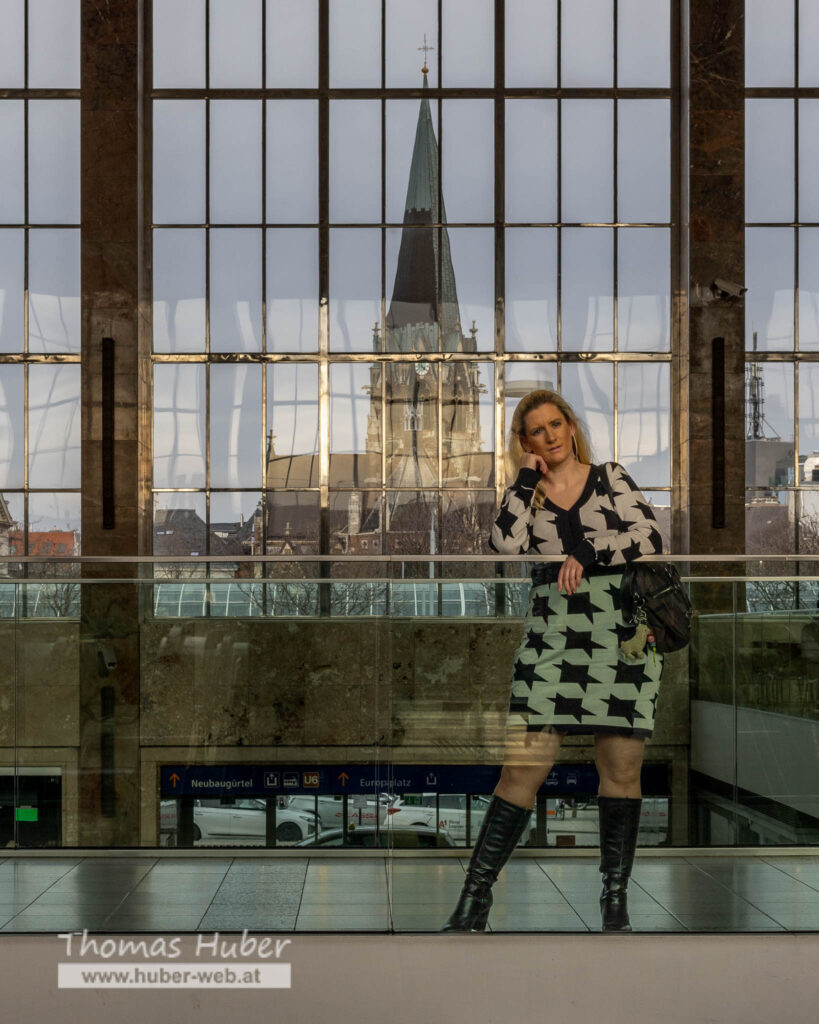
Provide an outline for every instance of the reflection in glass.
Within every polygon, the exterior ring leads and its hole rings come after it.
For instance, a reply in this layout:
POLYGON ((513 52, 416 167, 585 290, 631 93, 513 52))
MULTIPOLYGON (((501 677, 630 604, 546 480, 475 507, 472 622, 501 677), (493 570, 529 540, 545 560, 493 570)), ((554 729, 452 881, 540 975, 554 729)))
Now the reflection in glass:
MULTIPOLYGON (((435 554, 441 551, 439 512, 439 494, 434 491, 386 491, 384 514, 387 552, 394 554, 435 554)), ((403 567, 404 575, 410 577, 428 577, 434 574, 434 566, 426 563, 405 563, 403 567)))
POLYGON ((262 231, 247 229, 213 229, 210 235, 210 337, 211 351, 261 351, 261 310, 262 306, 261 249, 262 231))
POLYGON ((318 64, 318 0, 266 0, 266 87, 310 88, 317 86, 318 64))
POLYGON ((557 229, 512 229, 506 230, 505 272, 506 276, 506 350, 534 352, 543 351, 555 351, 557 347, 557 229))
POLYGON ((378 487, 381 483, 381 389, 379 364, 337 363, 330 365, 330 485, 336 487, 378 487))
POLYGON ((620 101, 618 107, 618 220, 634 222, 667 222, 670 218, 670 105, 667 99, 654 100, 620 101))
POLYGON ((453 222, 491 222, 494 218, 494 162, 493 151, 494 113, 492 100, 469 99, 444 101, 442 115, 442 190, 449 220, 453 222))
MULTIPOLYGON (((788 16, 783 16, 783 5, 765 0, 745 0, 745 84, 750 87, 765 87, 790 86, 794 85, 794 19, 792 10, 788 16)), ((802 39, 800 31, 800 46, 808 41, 802 39)), ((802 81, 803 85, 810 82, 802 81)))
POLYGON ((385 365, 387 414, 386 435, 386 484, 393 487, 435 487, 438 483, 438 388, 439 364, 402 362, 385 365))
POLYGON ((611 86, 613 81, 613 0, 573 0, 562 5, 561 86, 566 87, 611 86))
POLYGON ((794 112, 792 100, 763 99, 748 99, 745 104, 746 146, 746 221, 751 222, 790 221, 794 220, 794 112))
POLYGON ((819 99, 799 100, 799 212, 798 219, 802 221, 819 222, 819 186, 816 180, 816 169, 819 162, 819 99))
MULTIPOLYGON (((415 144, 419 119, 419 100, 388 100, 386 104, 385 126, 386 138, 386 221, 399 224, 404 220, 406 203, 410 202, 410 209, 417 209, 418 200, 410 194, 412 186, 410 182, 413 150, 415 144)), ((432 129, 437 139, 438 123, 438 105, 436 101, 426 101, 429 108, 432 129)), ((437 222, 439 215, 436 208, 433 219, 437 222)), ((437 172, 437 158, 434 158, 435 168, 437 172)))
POLYGON ((798 240, 799 244, 799 344, 800 350, 819 350, 819 229, 811 228, 801 228, 799 232, 798 240))
POLYGON ((210 26, 210 51, 209 84, 211 88, 229 88, 258 87, 262 85, 262 55, 261 10, 262 0, 210 0, 209 10, 210 26))
MULTIPOLYGON (((26 553, 24 531, 25 505, 24 494, 20 492, 11 492, 7 490, 0 494, 8 513, 9 525, 7 537, 7 548, 4 553, 11 555, 17 554, 22 555, 26 553)), ((7 592, 0 592, 0 600, 3 610, 0 614, 3 618, 13 613, 13 599, 7 592)), ((22 566, 16 566, 4 565, 0 571, 5 576, 21 574, 22 566)))
POLYGON ((461 86, 492 86, 494 82, 494 0, 442 0, 442 85, 447 88, 461 86))
POLYGON ((562 220, 568 223, 611 222, 613 213, 613 137, 612 102, 608 100, 572 100, 562 102, 562 220))
POLYGON ((386 43, 385 58, 387 87, 418 87, 421 83, 421 72, 423 56, 414 45, 409 45, 408 41, 415 40, 420 44, 424 37, 431 49, 427 57, 428 82, 431 87, 437 86, 438 52, 437 23, 437 0, 413 0, 412 4, 401 0, 386 0, 386 43))
POLYGON ((799 39, 799 82, 801 87, 819 86, 819 68, 815 59, 816 54, 819 47, 819 5, 813 0, 801 0, 799 7, 798 35, 799 39))
MULTIPOLYGON (((81 494, 61 493, 41 493, 29 494, 28 549, 28 555, 45 555, 75 556, 81 553, 80 541, 81 531, 81 494)), ((55 598, 59 599, 67 596, 64 590, 55 594, 55 598)))
POLYGON ((261 481, 262 398, 261 391, 261 366, 245 364, 217 364, 210 367, 210 484, 214 487, 258 487, 261 481))
POLYGON ((746 438, 746 483, 748 487, 769 488, 772 495, 776 488, 794 484, 794 364, 778 363, 751 363, 746 366, 745 434, 746 438))
POLYGON ((23 231, 19 229, 0 230, 0 352, 24 352, 24 238, 23 231))
MULTIPOLYGON (((796 502, 796 494, 792 498, 788 492, 771 490, 767 491, 749 491, 747 496, 745 530, 746 553, 761 555, 795 553, 795 528, 792 503, 796 502)), ((767 612, 772 604, 776 607, 792 607, 792 589, 787 585, 772 581, 771 585, 753 588, 748 597, 749 601, 762 598, 767 612)), ((791 567, 782 566, 782 573, 789 572, 791 567)))
POLYGON ((806 362, 799 365, 799 454, 801 471, 800 483, 819 484, 819 364, 806 362))
POLYGON ((668 351, 670 347, 670 232, 666 229, 625 229, 618 230, 618 302, 617 306, 618 328, 618 348, 622 351, 668 351))
MULTIPOLYGON (((460 346, 463 351, 475 350, 481 352, 492 351, 494 347, 495 292, 494 281, 494 230, 490 228, 458 228, 448 230, 450 243, 452 266, 457 284, 457 293, 463 337, 460 346)), ((444 347, 449 348, 445 338, 444 347)))
POLYGON ((156 352, 203 352, 206 346, 205 287, 205 232, 197 229, 156 229, 153 233, 153 345, 156 352))
POLYGON ((330 234, 330 282, 329 286, 330 350, 350 352, 374 351, 374 331, 379 335, 381 322, 381 232, 377 229, 333 229, 330 234))
POLYGON ((212 100, 210 104, 210 222, 215 223, 258 223, 261 219, 262 200, 261 103, 257 101, 222 101, 212 100))
MULTIPOLYGON (((172 493, 154 492, 154 522, 153 555, 196 556, 207 554, 206 503, 204 493, 172 493)), ((155 574, 163 578, 187 578, 201 567, 181 564, 177 566, 155 566, 155 574)))
POLYGON ((54 88, 67 89, 80 87, 80 0, 29 0, 28 7, 28 88, 54 88))
POLYGON ((746 350, 757 348, 761 351, 780 350, 792 350, 794 343, 794 237, 792 229, 770 228, 748 228, 745 233, 746 285, 749 291, 745 297, 746 350))
MULTIPOLYGON (((497 513, 495 492, 491 491, 447 491, 442 495, 441 526, 441 552, 445 554, 490 554, 488 539, 497 513)), ((482 575, 486 572, 487 566, 465 563, 455 567, 457 575, 471 574, 482 575)), ((478 598, 479 605, 487 596, 476 591, 473 585, 468 585, 466 597, 478 598)), ((494 593, 490 599, 494 609, 494 593)), ((446 574, 446 568, 442 566, 442 573, 446 574)))
POLYGON ((52 100, 36 101, 30 100, 28 113, 29 121, 29 222, 34 223, 80 223, 80 105, 78 100, 52 100))
POLYGON ((506 171, 506 220, 512 222, 557 222, 557 100, 509 100, 506 104, 506 138, 505 149, 506 171))
POLYGON ((585 425, 596 463, 609 461, 614 458, 613 364, 601 363, 572 363, 563 364, 561 393, 567 400, 585 425))
POLYGON ((203 487, 205 483, 205 366, 193 364, 159 364, 154 367, 154 430, 153 439, 154 465, 153 482, 156 487, 203 487))
POLYGON ((338 100, 330 102, 330 220, 336 222, 378 222, 381 218, 381 111, 379 102, 370 100, 338 100))
MULTIPOLYGON (((383 507, 382 492, 355 490, 330 492, 330 546, 332 551, 345 554, 380 554, 383 549, 383 507)), ((359 575, 359 566, 354 563, 341 563, 339 575, 346 576, 359 575)), ((367 577, 374 574, 374 567, 368 564, 362 567, 367 577)))
POLYGON ((557 85, 557 0, 505 0, 505 74, 507 87, 524 87, 528 86, 553 87, 557 85), (532 45, 532 39, 538 39, 538 45, 532 45))
POLYGON ((330 71, 330 87, 381 87, 381 0, 334 0, 329 6, 330 71))
POLYGON ((24 61, 25 46, 24 23, 24 8, 25 0, 0 0, 0 72, 0 88, 21 88, 25 85, 24 76, 25 72, 24 61))
POLYGON ((318 234, 315 229, 268 229, 266 233, 267 254, 266 277, 267 350, 271 352, 316 352, 318 345, 318 234))
POLYGON ((613 262, 611 229, 564 229, 562 235, 562 346, 565 351, 611 351, 613 347, 613 262))
POLYGON ((80 231, 76 229, 31 229, 29 235, 29 352, 80 352, 80 231))
POLYGON ((316 101, 270 100, 266 106, 267 125, 266 130, 266 220, 271 223, 303 223, 316 222, 318 218, 318 107, 316 101))
POLYGON ((494 367, 492 363, 467 362, 446 363, 441 369, 442 379, 442 477, 445 486, 488 487, 494 483, 494 367))
POLYGON ((20 366, 0 364, 0 487, 24 487, 24 395, 25 391, 24 378, 24 368, 20 366))
POLYGON ((155 88, 203 88, 205 84, 205 34, 205 0, 166 0, 153 6, 152 14, 153 32, 153 76, 155 88))
POLYGON ((618 22, 618 51, 617 84, 621 87, 667 87, 670 82, 670 5, 667 0, 618 0, 617 10, 618 22))
POLYGON ((205 102, 198 100, 164 100, 154 102, 153 119, 153 215, 155 223, 205 223, 205 102))
POLYGON ((267 436, 265 446, 265 487, 270 488, 301 487, 319 486, 318 433, 319 416, 318 401, 318 367, 312 364, 276 363, 267 367, 267 436))
MULTIPOLYGON (((319 496, 317 492, 275 491, 267 493, 266 506, 266 554, 316 554, 319 549, 319 496)), ((310 576, 317 573, 318 566, 314 563, 287 563, 268 565, 268 576, 310 576)))
MULTIPOLYGON (((788 494, 789 510, 793 510, 796 518, 798 551, 805 554, 819 555, 819 482, 819 474, 813 479, 818 465, 812 460, 807 468, 814 485, 788 494)), ((819 586, 814 579, 800 585, 801 605, 812 612, 813 626, 808 635, 813 642, 810 646, 810 665, 812 684, 806 696, 811 710, 810 717, 819 718, 814 697, 816 685, 819 681, 819 651, 816 647, 817 629, 819 625, 819 586)), ((817 563, 801 563, 800 569, 803 574, 816 576, 817 572, 817 563)), ((803 664, 808 648, 804 631, 801 635, 803 664)), ((808 718, 804 706, 797 712, 808 718)))
MULTIPOLYGON (((209 553, 215 555, 264 555, 263 540, 263 520, 261 494, 255 491, 215 492, 210 495, 209 521, 209 553)), ((241 563, 237 566, 228 564, 211 566, 211 573, 228 574, 242 578, 261 570, 261 566, 241 563)))
POLYGON ((618 371, 618 460, 642 487, 667 486, 671 483, 670 463, 670 365, 666 363, 622 363, 618 371))
POLYGON ((0 100, 0 180, 2 184, 0 191, 0 223, 21 223, 25 222, 24 201, 25 163, 24 148, 24 100, 0 100))
POLYGON ((67 488, 80 487, 80 366, 42 364, 29 366, 29 435, 28 440, 29 462, 29 486, 34 487, 50 487, 67 488))

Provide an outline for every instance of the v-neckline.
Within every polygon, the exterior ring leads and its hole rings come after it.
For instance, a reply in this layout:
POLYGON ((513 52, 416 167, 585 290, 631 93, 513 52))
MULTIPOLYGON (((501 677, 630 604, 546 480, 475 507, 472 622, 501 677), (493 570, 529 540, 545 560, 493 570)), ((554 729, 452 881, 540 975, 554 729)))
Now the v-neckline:
POLYGON ((596 467, 592 464, 589 468, 586 481, 580 494, 576 500, 571 506, 567 507, 562 506, 553 501, 546 494, 544 497, 544 504, 548 504, 551 508, 560 513, 566 514, 571 512, 588 498, 594 485, 594 479, 596 475, 596 467))

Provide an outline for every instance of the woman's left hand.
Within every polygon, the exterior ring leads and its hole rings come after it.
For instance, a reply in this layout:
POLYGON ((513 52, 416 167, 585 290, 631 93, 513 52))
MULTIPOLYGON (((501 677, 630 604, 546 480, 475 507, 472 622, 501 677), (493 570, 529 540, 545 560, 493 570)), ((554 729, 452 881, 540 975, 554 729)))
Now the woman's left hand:
POLYGON ((570 555, 560 568, 557 583, 559 592, 565 589, 566 593, 570 595, 575 593, 579 587, 583 574, 583 567, 577 559, 570 555))

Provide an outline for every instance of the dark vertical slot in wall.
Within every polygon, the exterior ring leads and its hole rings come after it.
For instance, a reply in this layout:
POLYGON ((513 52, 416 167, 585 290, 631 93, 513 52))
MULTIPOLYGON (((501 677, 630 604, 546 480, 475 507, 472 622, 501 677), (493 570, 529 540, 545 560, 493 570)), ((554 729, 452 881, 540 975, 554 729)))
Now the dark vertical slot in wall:
POLYGON ((102 528, 108 530, 115 528, 114 459, 114 390, 115 384, 114 367, 115 345, 114 339, 107 337, 102 339, 102 387, 101 391, 102 413, 102 448, 101 457, 102 479, 101 484, 102 528))
POLYGON ((726 524, 726 487, 725 440, 726 420, 725 397, 725 346, 723 337, 712 338, 712 518, 712 529, 724 529, 726 524))
POLYGON ((101 814, 105 817, 113 817, 115 812, 114 714, 115 702, 114 686, 107 685, 100 689, 100 778, 101 814))

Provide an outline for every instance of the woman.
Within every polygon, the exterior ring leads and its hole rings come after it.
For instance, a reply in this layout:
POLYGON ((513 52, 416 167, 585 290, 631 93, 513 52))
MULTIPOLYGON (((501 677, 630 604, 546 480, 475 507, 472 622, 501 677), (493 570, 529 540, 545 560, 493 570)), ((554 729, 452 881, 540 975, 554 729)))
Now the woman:
POLYGON ((462 893, 444 931, 484 931, 492 901, 491 887, 525 831, 537 793, 551 769, 565 734, 593 734, 600 784, 598 800, 603 884, 601 903, 603 930, 630 930, 625 894, 635 851, 641 806, 640 775, 645 739, 651 735, 663 658, 649 646, 628 656, 619 644, 634 639, 635 628, 626 626, 620 613, 619 590, 623 563, 644 555, 662 552, 662 539, 650 507, 620 464, 592 465, 589 444, 573 411, 559 393, 535 390, 522 399, 513 415, 507 466, 518 475, 506 492, 491 533, 490 548, 502 554, 565 554, 564 562, 534 565, 525 634, 515 656, 503 769, 474 848, 462 893))

